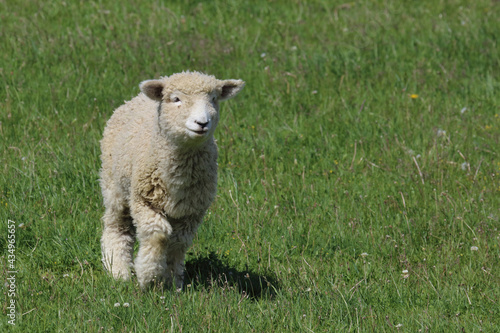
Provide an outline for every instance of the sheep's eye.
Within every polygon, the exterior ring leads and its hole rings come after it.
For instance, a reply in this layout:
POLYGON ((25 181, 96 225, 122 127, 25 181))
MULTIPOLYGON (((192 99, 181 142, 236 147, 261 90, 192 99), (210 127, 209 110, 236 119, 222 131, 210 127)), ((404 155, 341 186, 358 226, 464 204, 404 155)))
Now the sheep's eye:
POLYGON ((173 103, 177 103, 181 101, 180 100, 178 97, 175 97, 171 98, 171 100, 173 103))

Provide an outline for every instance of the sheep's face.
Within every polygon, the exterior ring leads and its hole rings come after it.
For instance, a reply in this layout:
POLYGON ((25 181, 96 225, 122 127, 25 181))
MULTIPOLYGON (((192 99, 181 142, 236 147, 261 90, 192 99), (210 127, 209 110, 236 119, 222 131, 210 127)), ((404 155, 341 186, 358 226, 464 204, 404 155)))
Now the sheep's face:
POLYGON ((159 124, 163 134, 176 141, 183 144, 189 143, 194 144, 203 142, 212 137, 219 120, 219 101, 234 97, 244 87, 244 82, 240 80, 218 80, 214 77, 195 72, 173 74, 171 77, 158 80, 143 81, 140 86, 143 93, 150 98, 160 102, 159 115, 159 124))
POLYGON ((203 93, 192 95, 187 94, 177 89, 164 98, 162 102, 162 117, 165 121, 161 125, 166 125, 179 136, 190 141, 203 141, 207 138, 213 135, 219 119, 219 112, 218 98, 216 92, 203 93))

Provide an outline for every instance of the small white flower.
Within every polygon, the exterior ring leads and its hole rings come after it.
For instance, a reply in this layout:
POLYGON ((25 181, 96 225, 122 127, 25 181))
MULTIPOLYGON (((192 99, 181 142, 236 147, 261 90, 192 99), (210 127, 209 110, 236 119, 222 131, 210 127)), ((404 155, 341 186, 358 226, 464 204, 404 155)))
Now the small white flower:
POLYGON ((310 93, 315 94, 319 93, 318 92, 317 90, 314 90, 310 93))
POLYGON ((114 307, 120 307, 120 302, 119 304, 118 302, 114 304, 114 307))
POLYGON ((64 274, 63 276, 64 278, 69 277, 69 274, 64 274))
POLYGON ((291 49, 291 51, 296 51, 297 50, 297 46, 292 46, 291 49))
POLYGON ((124 302, 123 307, 128 307, 131 305, 129 303, 125 303, 124 302))
POLYGON ((161 300, 165 299, 165 296, 160 296, 160 299, 163 299, 161 300))
POLYGON ((24 227, 24 223, 20 223, 18 226, 18 228, 23 228, 24 227))
POLYGON ((469 166, 469 163, 465 162, 461 164, 461 169, 465 171, 468 170, 469 166))
POLYGON ((473 246, 469 249, 471 249, 471 251, 478 251, 478 247, 477 246, 473 246))
POLYGON ((368 253, 364 252, 365 253, 361 253, 360 256, 364 258, 368 256, 368 253))
POLYGON ((402 324, 398 324, 394 326, 397 328, 399 328, 403 326, 402 324))
POLYGON ((266 53, 261 53, 260 57, 263 58, 266 56, 266 53))
POLYGON ((460 112, 461 114, 465 113, 466 110, 467 112, 467 107, 463 107, 465 108, 462 108, 460 112))
POLYGON ((446 131, 441 129, 438 129, 437 132, 437 136, 439 137, 446 136, 446 131))

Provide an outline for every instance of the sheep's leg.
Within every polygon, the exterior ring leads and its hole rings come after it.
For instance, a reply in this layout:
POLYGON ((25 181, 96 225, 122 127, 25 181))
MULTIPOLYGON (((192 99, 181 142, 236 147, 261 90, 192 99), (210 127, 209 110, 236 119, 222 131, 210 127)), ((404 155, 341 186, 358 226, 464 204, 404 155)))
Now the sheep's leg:
POLYGON ((130 278, 130 269, 132 265, 133 247, 135 241, 132 221, 126 210, 122 207, 118 208, 111 206, 107 206, 103 217, 104 227, 103 234, 101 239, 102 259, 105 268, 111 273, 114 278, 120 278, 126 280, 130 278))
POLYGON ((165 282, 167 274, 167 244, 169 236, 172 232, 172 228, 164 216, 154 211, 146 205, 140 202, 134 202, 131 207, 132 216, 137 228, 137 238, 139 242, 139 250, 135 262, 135 269, 138 281, 142 289, 146 287, 151 283, 156 282, 161 283, 165 282))
POLYGON ((138 281, 141 288, 146 288, 149 284, 154 282, 163 283, 166 278, 166 238, 164 234, 157 232, 150 233, 144 232, 140 232, 138 237, 140 244, 138 253, 135 262, 135 269, 138 281))
POLYGON ((183 285, 185 266, 184 262, 186 253, 192 242, 192 238, 193 238, 191 234, 178 234, 172 236, 168 244, 167 251, 167 264, 169 283, 175 283, 176 290, 182 290, 183 285))

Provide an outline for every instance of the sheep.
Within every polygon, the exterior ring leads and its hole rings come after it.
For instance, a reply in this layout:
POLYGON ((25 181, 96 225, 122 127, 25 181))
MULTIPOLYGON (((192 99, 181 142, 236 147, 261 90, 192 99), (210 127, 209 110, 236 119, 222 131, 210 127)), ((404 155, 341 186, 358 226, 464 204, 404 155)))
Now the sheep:
POLYGON ((243 89, 245 82, 241 80, 219 80, 212 76, 197 72, 187 71, 158 79, 143 81, 140 85, 141 94, 116 109, 106 124, 101 142, 101 152, 102 168, 100 172, 100 181, 105 209, 103 217, 103 232, 101 240, 102 259, 105 268, 116 279, 130 280, 132 267, 141 288, 156 284, 175 286, 178 290, 182 289, 183 282, 185 254, 207 210, 215 198, 217 183, 217 146, 213 135, 219 120, 219 102, 234 97, 243 89), (139 243, 138 253, 133 261, 133 248, 136 238, 139 243))

